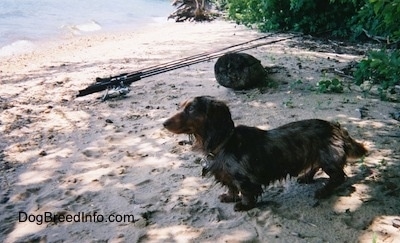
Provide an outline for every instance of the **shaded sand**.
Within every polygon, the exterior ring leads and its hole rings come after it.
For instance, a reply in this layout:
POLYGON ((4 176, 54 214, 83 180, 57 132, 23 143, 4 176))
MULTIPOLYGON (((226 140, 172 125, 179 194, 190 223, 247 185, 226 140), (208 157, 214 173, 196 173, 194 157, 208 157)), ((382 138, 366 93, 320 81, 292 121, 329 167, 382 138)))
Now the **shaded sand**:
POLYGON ((147 78, 133 84, 127 98, 99 102, 100 93, 75 99, 78 90, 84 88, 98 77, 105 77, 224 47, 252 39, 262 34, 228 22, 216 21, 211 23, 169 23, 152 25, 145 29, 130 33, 79 37, 45 44, 36 52, 0 59, 0 187, 0 242, 9 242, 259 242, 400 242, 400 192, 400 135, 399 122, 391 118, 390 113, 399 111, 399 104, 383 102, 373 96, 366 96, 346 79, 344 94, 321 94, 315 91, 315 84, 322 79, 335 77, 334 70, 346 67, 351 61, 360 59, 367 46, 348 46, 342 43, 316 41, 305 38, 297 38, 247 51, 271 69, 271 88, 237 92, 221 87, 216 83, 213 72, 214 60, 147 78), (351 163, 345 168, 349 180, 330 199, 317 201, 311 196, 327 179, 322 174, 314 185, 300 185, 290 179, 267 188, 257 208, 246 212, 233 212, 233 205, 220 203, 216 197, 225 191, 210 178, 202 178, 198 155, 182 142, 188 136, 172 134, 162 128, 162 122, 176 110, 180 102, 197 95, 212 95, 227 102, 231 109, 235 123, 253 125, 267 130, 292 121, 310 118, 321 118, 341 122, 356 139, 366 144, 371 153, 364 160, 351 163), (92 221, 100 221, 104 216, 104 222, 65 222, 67 216, 72 217, 80 213, 93 216, 92 221), (66 217, 55 222, 40 222, 40 215, 59 214, 66 217), (115 215, 131 215, 135 222, 105 222, 111 214, 115 220, 122 221, 115 215), (31 215, 32 222, 25 221, 24 213, 31 215), (366 111, 361 120, 360 109, 366 111))

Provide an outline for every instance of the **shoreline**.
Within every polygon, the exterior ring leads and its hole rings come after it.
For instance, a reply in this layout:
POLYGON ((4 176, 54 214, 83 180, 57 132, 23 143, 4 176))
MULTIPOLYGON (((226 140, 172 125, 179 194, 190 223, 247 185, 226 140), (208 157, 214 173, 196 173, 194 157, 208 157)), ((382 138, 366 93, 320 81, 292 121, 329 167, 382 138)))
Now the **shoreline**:
POLYGON ((134 2, 118 1, 111 3, 102 0, 95 2, 96 1, 83 2, 71 0, 67 3, 62 2, 32 1, 26 1, 19 4, 12 1, 4 1, 2 8, 2 19, 0 19, 0 24, 2 27, 2 36, 0 36, 0 55, 3 55, 16 49, 25 47, 29 50, 28 46, 22 45, 22 41, 32 44, 47 39, 52 39, 61 38, 66 35, 79 35, 100 30, 108 32, 115 30, 132 30, 137 27, 162 19, 166 20, 168 15, 173 9, 169 1, 151 0, 147 1, 143 0, 138 0, 134 2))
POLYGON ((205 23, 158 23, 136 31, 76 37, 58 42, 50 41, 34 52, 0 59, 0 161, 0 222, 0 242, 28 241, 71 242, 94 241, 121 242, 160 242, 171 241, 194 242, 242 242, 257 241, 280 242, 371 242, 375 237, 379 243, 400 241, 400 229, 395 226, 399 216, 398 190, 400 183, 400 142, 389 136, 398 134, 399 122, 389 117, 390 113, 399 109, 398 104, 383 102, 374 97, 365 97, 359 88, 346 81, 347 88, 340 94, 325 94, 315 91, 318 80, 335 77, 334 73, 322 72, 328 68, 339 70, 360 57, 357 47, 335 45, 342 52, 334 52, 331 44, 301 37, 246 51, 275 71, 269 74, 271 88, 244 91, 233 91, 220 86, 215 80, 213 68, 216 59, 143 79, 131 85, 132 91, 124 98, 102 102, 97 99, 102 93, 75 98, 77 91, 94 82, 96 78, 130 72, 181 58, 222 48, 265 35, 230 22, 219 20, 205 23), (226 102, 230 108, 235 123, 269 129, 300 119, 318 118, 340 122, 356 140, 364 143, 371 152, 363 161, 348 163, 345 169, 348 179, 343 187, 328 199, 319 201, 312 197, 315 190, 322 186, 326 177, 319 173, 315 184, 301 185, 294 180, 285 180, 268 187, 260 199, 258 207, 247 212, 233 212, 233 205, 219 202, 218 195, 226 191, 209 178, 201 178, 200 155, 192 151, 190 145, 183 143, 188 138, 183 135, 174 135, 163 129, 162 122, 176 111, 181 102, 198 95, 210 95, 226 102), (36 219, 18 222, 18 211, 37 216, 50 212, 54 215, 75 215, 79 212, 90 215, 133 215, 135 222, 47 222, 39 225, 36 219), (366 108, 367 117, 360 117, 360 108, 366 108))
MULTIPOLYGON (((122 47, 113 48, 113 51, 119 51, 123 48, 125 49, 121 51, 129 50, 129 52, 134 52, 136 48, 128 46, 130 41, 133 45, 136 43, 143 44, 143 39, 147 42, 143 45, 152 45, 153 40, 156 45, 159 35, 163 35, 163 42, 170 41, 173 47, 174 38, 177 37, 183 39, 183 41, 193 41, 191 37, 184 36, 186 31, 190 29, 192 25, 200 27, 201 31, 207 32, 207 26, 218 26, 226 21, 221 20, 213 21, 215 23, 176 23, 171 20, 170 21, 149 23, 144 26, 128 31, 126 29, 106 32, 94 32, 83 35, 73 35, 51 38, 52 39, 38 41, 35 45, 36 49, 27 52, 14 54, 6 56, 0 56, 1 63, 8 62, 12 62, 15 58, 24 60, 29 59, 34 59, 51 58, 55 60, 54 56, 49 55, 70 51, 83 52, 90 52, 91 55, 97 55, 99 59, 105 58, 112 59, 112 57, 103 56, 102 53, 107 53, 107 50, 100 47, 103 45, 107 45, 111 42, 114 42, 118 45, 122 45, 122 47), (171 27, 179 33, 168 33, 171 27), (153 33, 152 29, 157 29, 153 33), (83 48, 86 50, 78 50, 83 48)), ((195 54, 217 49, 213 46, 207 47, 199 43, 198 51, 190 50, 195 54)), ((244 31, 244 27, 238 26, 239 32, 244 31)), ((15 62, 12 64, 19 64, 20 61, 15 62)), ((257 36, 256 31, 252 36, 257 36)), ((126 58, 132 58, 128 54, 126 58)), ((224 47, 223 43, 218 45, 224 47)), ((221 31, 225 28, 221 26, 221 31)))
POLYGON ((60 27, 58 33, 49 34, 48 36, 43 36, 39 38, 29 38, 31 37, 17 39, 0 45, 0 58, 5 58, 13 56, 27 54, 42 49, 40 48, 54 42, 59 43, 71 41, 84 37, 91 37, 100 36, 115 35, 134 32, 145 29, 152 25, 157 24, 161 25, 168 22, 165 17, 154 17, 148 20, 142 20, 143 22, 132 25, 126 24, 117 28, 110 29, 111 27, 106 28, 101 26, 94 20, 76 25, 68 25, 60 27))

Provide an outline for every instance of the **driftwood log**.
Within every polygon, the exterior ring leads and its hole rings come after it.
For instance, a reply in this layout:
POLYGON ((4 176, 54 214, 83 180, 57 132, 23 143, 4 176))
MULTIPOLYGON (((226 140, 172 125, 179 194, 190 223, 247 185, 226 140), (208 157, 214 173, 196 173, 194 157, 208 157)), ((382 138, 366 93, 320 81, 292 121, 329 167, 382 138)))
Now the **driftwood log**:
POLYGON ((261 61, 250 55, 245 53, 227 53, 219 58, 215 64, 214 69, 215 76, 218 83, 224 87, 231 88, 237 90, 249 89, 258 86, 265 84, 266 76, 266 71, 262 65, 261 66, 261 61))
POLYGON ((213 14, 210 13, 211 5, 210 0, 174 0, 171 4, 177 8, 177 10, 176 11, 169 15, 168 19, 172 18, 173 20, 174 18, 176 22, 181 22, 189 20, 190 21, 208 21, 213 19, 213 14))

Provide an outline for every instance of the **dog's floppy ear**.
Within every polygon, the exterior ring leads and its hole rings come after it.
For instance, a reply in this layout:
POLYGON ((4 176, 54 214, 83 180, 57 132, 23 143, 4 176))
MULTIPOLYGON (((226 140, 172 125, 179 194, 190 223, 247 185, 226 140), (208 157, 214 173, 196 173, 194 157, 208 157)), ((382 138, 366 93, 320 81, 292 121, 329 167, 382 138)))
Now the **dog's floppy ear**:
POLYGON ((194 98, 194 101, 197 105, 197 109, 205 115, 208 121, 210 121, 215 126, 219 126, 220 123, 222 127, 225 125, 230 127, 230 123, 232 122, 231 115, 230 111, 228 107, 224 102, 217 100, 211 96, 199 96, 194 98))
POLYGON ((211 123, 212 121, 212 126, 222 129, 226 128, 230 130, 233 128, 233 122, 231 116, 230 110, 226 104, 220 101, 212 100, 210 100, 210 102, 207 107, 207 118, 211 123))
POLYGON ((234 128, 234 124, 232 120, 230 111, 227 105, 221 101, 213 100, 208 100, 206 116, 205 129, 206 134, 207 132, 205 143, 205 147, 210 150, 216 149, 223 141, 229 137, 232 132, 234 128))

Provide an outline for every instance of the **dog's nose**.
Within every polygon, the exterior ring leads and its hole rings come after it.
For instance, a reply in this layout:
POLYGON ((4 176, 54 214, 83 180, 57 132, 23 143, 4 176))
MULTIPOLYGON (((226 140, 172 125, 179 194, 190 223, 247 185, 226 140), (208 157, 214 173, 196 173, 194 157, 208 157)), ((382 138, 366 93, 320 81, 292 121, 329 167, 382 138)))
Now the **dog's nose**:
POLYGON ((167 128, 170 123, 170 121, 168 120, 164 121, 163 124, 164 128, 167 128))

